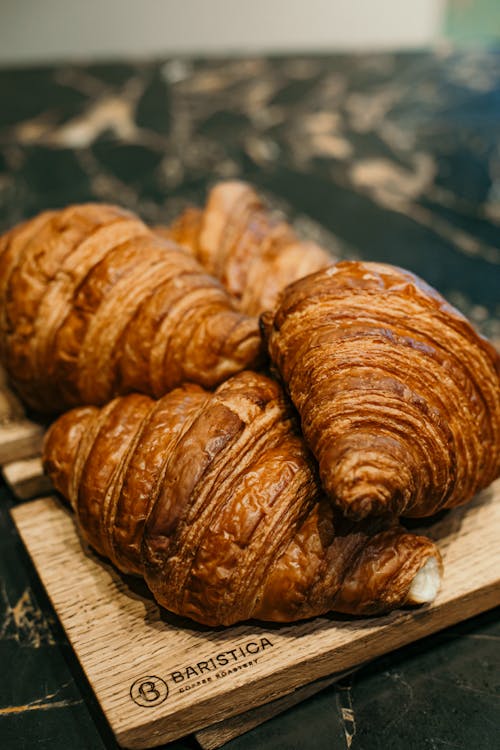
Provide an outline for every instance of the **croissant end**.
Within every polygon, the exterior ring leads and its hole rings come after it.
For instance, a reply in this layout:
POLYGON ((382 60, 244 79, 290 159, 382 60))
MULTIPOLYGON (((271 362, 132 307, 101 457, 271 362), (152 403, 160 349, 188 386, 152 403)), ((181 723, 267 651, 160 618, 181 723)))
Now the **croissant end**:
POLYGON ((429 557, 425 563, 417 573, 412 582, 408 593, 407 604, 413 604, 418 605, 431 602, 435 599, 441 584, 441 571, 439 561, 434 557, 429 557))
POLYGON ((188 208, 170 228, 156 229, 159 233, 176 241, 190 250, 208 272, 217 277, 237 302, 239 310, 248 315, 257 315, 269 308, 274 308, 281 290, 294 281, 331 264, 332 256, 314 242, 306 242, 299 239, 289 224, 269 210, 251 186, 241 181, 225 181, 214 186, 210 191, 204 211, 188 208))

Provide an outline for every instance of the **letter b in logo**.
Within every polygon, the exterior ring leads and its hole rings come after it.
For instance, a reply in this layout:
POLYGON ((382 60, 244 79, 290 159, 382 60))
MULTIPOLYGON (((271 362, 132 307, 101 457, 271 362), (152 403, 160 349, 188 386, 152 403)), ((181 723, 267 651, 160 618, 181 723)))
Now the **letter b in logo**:
POLYGON ((145 676, 136 680, 132 685, 130 689, 130 695, 133 701, 138 705, 142 707, 153 707, 158 705, 165 701, 168 696, 168 685, 160 678, 156 676, 145 676))

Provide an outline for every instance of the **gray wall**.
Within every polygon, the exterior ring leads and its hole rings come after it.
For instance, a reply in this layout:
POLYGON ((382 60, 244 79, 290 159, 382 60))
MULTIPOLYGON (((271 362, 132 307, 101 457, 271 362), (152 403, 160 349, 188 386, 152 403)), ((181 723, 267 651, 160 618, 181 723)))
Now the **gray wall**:
POLYGON ((0 0, 0 63, 46 61, 71 58, 83 59, 91 57, 148 56, 167 53, 273 51, 312 49, 324 50, 361 48, 418 47, 433 41, 438 37, 446 0, 0 0))

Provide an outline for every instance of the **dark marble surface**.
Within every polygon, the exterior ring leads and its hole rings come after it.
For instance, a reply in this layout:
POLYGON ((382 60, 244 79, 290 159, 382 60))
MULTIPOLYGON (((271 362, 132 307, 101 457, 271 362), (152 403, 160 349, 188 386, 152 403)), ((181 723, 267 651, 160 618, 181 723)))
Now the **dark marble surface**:
MULTIPOLYGON (((236 176, 247 178, 290 215, 300 230, 331 247, 338 255, 393 262, 416 271, 465 312, 484 333, 500 343, 500 51, 430 53, 201 61, 181 59, 133 64, 103 64, 0 71, 0 230, 46 207, 93 199, 122 203, 154 222, 168 221, 187 201, 202 201, 208 186, 217 179, 236 176)), ((379 660, 312 699, 227 745, 232 750, 315 748, 366 750, 500 748, 500 613, 497 609, 379 660)), ((0 492, 0 746, 2 750, 115 748, 114 740, 59 625, 8 515, 12 499, 4 488, 0 492)), ((193 738, 171 744, 173 750, 197 746, 193 738)))

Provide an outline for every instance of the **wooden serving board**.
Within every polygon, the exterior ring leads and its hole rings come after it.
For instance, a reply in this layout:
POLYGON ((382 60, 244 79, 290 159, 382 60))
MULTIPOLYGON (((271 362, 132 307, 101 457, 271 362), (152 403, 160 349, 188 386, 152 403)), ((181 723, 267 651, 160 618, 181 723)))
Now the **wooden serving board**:
POLYGON ((111 565, 83 547, 70 512, 52 495, 14 508, 13 518, 93 689, 120 744, 131 749, 155 746, 294 692, 298 687, 331 674, 339 673, 500 604, 500 480, 465 507, 445 514, 424 530, 439 542, 446 568, 442 591, 431 606, 393 613, 380 618, 353 619, 331 616, 286 626, 251 623, 229 628, 209 629, 174 616, 159 608, 140 581, 121 576, 111 565))

